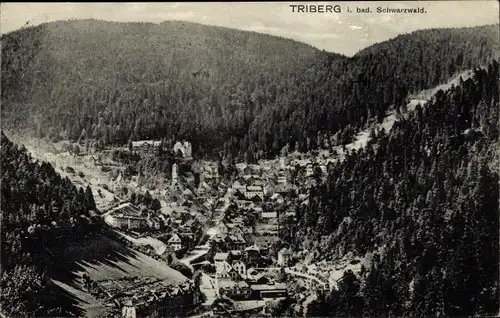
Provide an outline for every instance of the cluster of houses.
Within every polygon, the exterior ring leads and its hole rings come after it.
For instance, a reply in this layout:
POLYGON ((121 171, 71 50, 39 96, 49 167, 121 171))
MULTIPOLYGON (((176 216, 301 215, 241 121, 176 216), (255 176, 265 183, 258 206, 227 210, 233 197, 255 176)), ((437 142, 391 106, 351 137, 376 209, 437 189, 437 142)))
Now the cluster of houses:
POLYGON ((287 292, 285 284, 276 282, 265 275, 265 270, 255 268, 251 265, 257 266, 260 255, 260 250, 256 245, 245 248, 243 251, 232 251, 225 253, 217 253, 214 257, 214 261, 216 270, 215 277, 215 284, 219 295, 224 295, 235 300, 254 300, 270 298, 274 298, 286 296, 287 292))
POLYGON ((177 285, 168 285, 161 282, 155 282, 150 278, 146 278, 144 282, 137 282, 136 286, 124 293, 121 285, 115 286, 108 286, 111 281, 106 281, 107 285, 102 284, 106 289, 106 294, 114 296, 113 301, 118 304, 122 303, 122 317, 135 318, 138 316, 145 316, 154 311, 161 316, 168 316, 174 313, 183 314, 186 309, 194 306, 199 303, 199 292, 190 280, 177 285))
MULTIPOLYGON (((279 235, 281 221, 288 216, 293 216, 294 212, 285 207, 293 205, 290 198, 291 194, 302 203, 307 204, 307 194, 308 182, 300 182, 301 186, 296 186, 296 174, 292 172, 298 166, 302 165, 301 176, 311 179, 318 166, 323 173, 327 170, 326 165, 296 160, 291 162, 285 157, 279 159, 278 166, 237 164, 238 176, 230 185, 219 180, 217 165, 211 162, 205 162, 200 169, 202 179, 197 188, 193 188, 191 183, 180 177, 177 163, 172 165, 172 171, 173 185, 164 192, 178 192, 178 199, 167 207, 163 206, 161 213, 151 213, 151 211, 143 211, 129 202, 120 205, 107 212, 104 219, 111 227, 128 230, 166 230, 162 232, 177 232, 169 240, 173 249, 178 250, 184 248, 183 237, 187 236, 194 220, 204 225, 207 220, 208 211, 215 207, 215 212, 221 215, 229 215, 230 219, 226 224, 222 222, 221 227, 231 227, 233 222, 242 233, 279 235), (253 214, 256 220, 255 224, 244 226, 242 216, 253 214), (190 207, 195 200, 202 209, 194 209, 190 207), (176 183, 181 178, 182 182, 176 183)), ((215 244, 224 245, 238 249, 247 244, 244 236, 236 233, 228 234, 228 230, 220 228, 222 234, 214 239, 215 244)), ((186 157, 191 157, 191 144, 186 141, 175 143, 174 150, 181 153, 186 157)))
POLYGON ((139 235, 143 232, 151 232, 165 243, 168 251, 174 252, 192 247, 196 240, 196 236, 201 230, 201 224, 207 221, 202 212, 206 212, 204 206, 192 206, 190 207, 176 203, 172 203, 168 206, 162 208, 162 212, 158 211, 140 210, 140 208, 130 202, 125 202, 111 209, 103 215, 105 222, 112 228, 133 233, 139 235))
MULTIPOLYGON (((174 154, 187 160, 172 165, 172 181, 171 186, 159 192, 166 202, 157 213, 142 210, 128 201, 106 212, 104 219, 109 226, 119 229, 137 231, 156 231, 163 234, 161 239, 170 251, 188 250, 200 240, 195 232, 213 220, 217 220, 217 234, 210 238, 207 246, 216 251, 213 257, 215 287, 219 296, 224 295, 236 301, 247 300, 259 300, 287 296, 286 284, 274 280, 266 267, 288 267, 292 265, 293 252, 286 248, 281 248, 274 256, 269 253, 271 241, 275 243, 287 225, 285 220, 295 220, 295 206, 308 203, 308 194, 310 186, 315 183, 318 177, 326 177, 330 162, 316 158, 305 158, 298 156, 292 160, 288 157, 282 157, 275 161, 268 161, 257 164, 236 164, 237 177, 228 180, 219 175, 219 164, 212 162, 192 161, 192 145, 185 140, 176 142, 172 149, 174 154), (174 199, 169 198, 174 191, 178 197, 174 199), (195 175, 200 177, 195 186, 195 175)), ((134 142, 133 146, 151 149, 161 144, 156 142, 134 142)), ((195 257, 191 264, 195 267, 195 257)))
MULTIPOLYGON (((166 234, 162 240, 172 252, 190 248, 194 236, 193 232, 211 220, 217 219, 222 220, 217 226, 217 233, 209 241, 209 245, 218 253, 214 256, 215 278, 218 292, 233 299, 246 300, 279 297, 286 295, 286 284, 274 282, 266 275, 265 267, 272 264, 257 264, 254 259, 274 259, 275 266, 287 267, 291 264, 292 252, 284 247, 275 255, 268 255, 267 237, 278 238, 282 230, 287 228, 284 220, 295 217, 295 205, 300 204, 307 204, 308 189, 319 172, 323 177, 327 172, 327 162, 300 160, 291 161, 284 156, 277 163, 256 165, 236 164, 238 173, 236 178, 230 181, 224 180, 219 176, 218 165, 212 162, 200 162, 201 166, 191 170, 200 173, 200 181, 197 187, 188 180, 184 172, 181 177, 177 163, 172 166, 172 186, 166 190, 170 194, 175 191, 180 197, 166 206, 162 206, 161 213, 153 214, 141 212, 139 208, 127 202, 107 212, 105 220, 110 226, 121 229, 134 230, 144 229, 153 230, 160 230, 166 234)), ((184 158, 191 158, 191 144, 178 142, 174 145, 174 152, 182 154, 184 158)), ((200 164, 192 162, 193 167, 200 164)))

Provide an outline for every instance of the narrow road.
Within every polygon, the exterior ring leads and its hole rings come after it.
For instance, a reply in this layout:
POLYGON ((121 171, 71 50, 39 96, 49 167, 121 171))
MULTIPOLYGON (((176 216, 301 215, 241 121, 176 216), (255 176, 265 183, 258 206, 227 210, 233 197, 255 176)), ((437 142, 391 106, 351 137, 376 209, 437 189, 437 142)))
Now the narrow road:
POLYGON ((323 281, 318 278, 308 274, 306 274, 291 270, 290 268, 285 268, 285 273, 295 276, 297 276, 308 280, 312 280, 319 284, 323 285, 324 286, 328 284, 328 282, 323 281))
POLYGON ((185 264, 191 268, 192 268, 190 264, 192 261, 208 253, 208 252, 210 248, 209 242, 214 236, 218 234, 219 230, 218 230, 217 226, 216 226, 209 228, 206 232, 206 234, 210 236, 206 242, 206 243, 199 245, 195 246, 192 250, 186 253, 186 254, 180 261, 185 264))
MULTIPOLYGON (((285 273, 290 274, 290 275, 300 277, 308 280, 312 280, 319 284, 324 285, 328 284, 328 281, 323 281, 316 277, 311 275, 299 272, 291 269, 294 267, 284 267, 285 273)), ((267 268, 254 268, 257 270, 267 270, 271 271, 276 270, 274 271, 280 270, 283 268, 281 267, 271 267, 267 268)))

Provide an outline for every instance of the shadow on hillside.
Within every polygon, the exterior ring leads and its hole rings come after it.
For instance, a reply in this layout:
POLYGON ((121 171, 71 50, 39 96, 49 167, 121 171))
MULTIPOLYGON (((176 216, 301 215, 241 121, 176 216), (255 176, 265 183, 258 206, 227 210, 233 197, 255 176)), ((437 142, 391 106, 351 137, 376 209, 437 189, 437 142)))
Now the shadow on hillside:
POLYGON ((50 274, 52 278, 74 287, 76 281, 81 281, 81 276, 76 273, 86 271, 85 267, 97 269, 102 265, 106 265, 112 268, 120 270, 125 277, 129 273, 122 267, 118 264, 126 264, 137 269, 138 267, 129 261, 138 257, 138 253, 123 245, 107 237, 101 235, 97 235, 78 242, 71 242, 65 241, 54 244, 48 248, 44 256, 50 274))
MULTIPOLYGON (((62 307, 61 312, 54 312, 54 317, 60 317, 75 316, 82 317, 86 316, 85 309, 86 304, 93 308, 96 304, 89 304, 92 298, 84 287, 82 273, 86 273, 95 281, 120 279, 125 277, 142 276, 155 276, 154 271, 149 272, 148 262, 141 253, 135 251, 115 240, 101 234, 95 233, 84 238, 67 238, 46 245, 36 253, 37 262, 45 267, 47 275, 55 282, 49 283, 52 296, 47 299, 47 303, 53 302, 52 308, 62 307), (146 266, 142 268, 143 261, 146 266)), ((174 281, 180 278, 175 276, 174 281)))
POLYGON ((69 317, 67 316, 85 317, 86 315, 85 310, 79 305, 83 304, 87 304, 87 302, 80 298, 76 296, 70 292, 56 284, 51 282, 49 284, 49 288, 52 294, 52 297, 58 302, 53 307, 61 309, 51 313, 55 317, 69 317))

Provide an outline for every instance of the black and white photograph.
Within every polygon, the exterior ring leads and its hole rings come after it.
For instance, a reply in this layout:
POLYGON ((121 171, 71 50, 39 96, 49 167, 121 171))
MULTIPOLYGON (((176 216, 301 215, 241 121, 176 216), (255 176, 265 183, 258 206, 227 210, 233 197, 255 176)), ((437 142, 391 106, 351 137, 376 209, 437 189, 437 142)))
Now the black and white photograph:
POLYGON ((215 2, 77 2, 1 2, 0 7, 1 54, 0 155, 0 318, 65 317, 112 318, 214 317, 221 318, 322 317, 500 317, 500 3, 495 0, 476 1, 215 2))

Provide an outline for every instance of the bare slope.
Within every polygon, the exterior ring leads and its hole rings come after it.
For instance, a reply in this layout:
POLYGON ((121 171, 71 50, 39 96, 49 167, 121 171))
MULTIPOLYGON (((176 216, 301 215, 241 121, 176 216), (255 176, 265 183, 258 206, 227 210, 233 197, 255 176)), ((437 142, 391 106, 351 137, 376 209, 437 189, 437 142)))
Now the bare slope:
POLYGON ((158 261, 142 253, 132 250, 113 240, 101 235, 93 237, 87 237, 84 242, 73 243, 69 242, 62 242, 56 246, 47 248, 45 257, 51 258, 52 265, 49 272, 49 276, 61 295, 67 299, 73 299, 70 302, 66 301, 68 314, 75 314, 90 317, 106 312, 106 305, 84 290, 82 278, 86 273, 93 281, 110 284, 118 284, 125 292, 133 290, 139 286, 133 279, 141 281, 147 280, 151 282, 160 283, 165 286, 171 285, 175 286, 186 281, 188 279, 177 271, 158 261))

